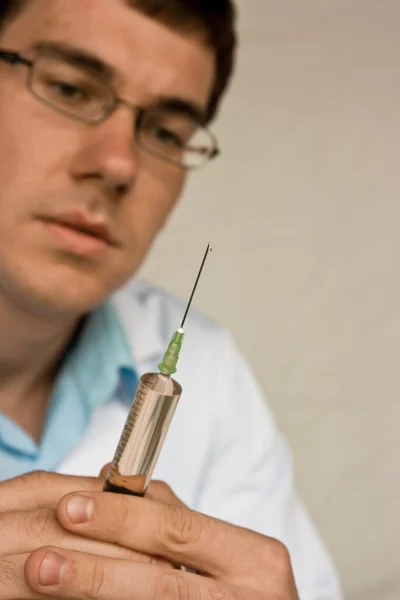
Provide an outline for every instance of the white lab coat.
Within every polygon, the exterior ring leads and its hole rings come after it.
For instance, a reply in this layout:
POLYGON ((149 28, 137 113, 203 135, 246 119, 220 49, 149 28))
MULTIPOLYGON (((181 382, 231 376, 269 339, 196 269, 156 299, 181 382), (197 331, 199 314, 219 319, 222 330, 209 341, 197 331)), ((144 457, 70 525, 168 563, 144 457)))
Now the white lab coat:
MULTIPOLYGON (((319 537, 294 490, 290 455, 287 445, 278 431, 257 383, 228 333, 193 311, 187 323, 185 340, 176 378, 183 386, 183 393, 153 477, 167 482, 181 499, 193 509, 281 540, 289 547, 301 600, 338 600, 342 598, 335 570, 319 537)), ((184 305, 161 290, 136 282, 117 293, 114 302, 131 346, 134 363, 140 375, 155 369, 163 354, 173 332, 179 326, 184 305)), ((82 475, 97 475, 104 464, 111 461, 127 415, 127 408, 118 399, 96 409, 85 437, 58 469, 59 473, 82 475)))

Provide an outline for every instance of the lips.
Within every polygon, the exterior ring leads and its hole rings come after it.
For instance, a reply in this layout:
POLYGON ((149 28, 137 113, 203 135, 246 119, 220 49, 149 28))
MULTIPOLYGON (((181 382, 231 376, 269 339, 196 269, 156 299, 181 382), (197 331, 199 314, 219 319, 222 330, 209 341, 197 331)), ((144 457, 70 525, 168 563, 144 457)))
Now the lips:
POLYGON ((84 213, 78 212, 72 213, 42 218, 40 219, 55 243, 71 253, 83 256, 97 256, 103 253, 112 246, 116 246, 117 242, 111 233, 110 229, 104 221, 94 221, 89 219, 84 213))
POLYGON ((81 233, 101 239, 111 245, 115 245, 114 241, 109 228, 105 222, 99 222, 93 221, 81 213, 73 213, 75 214, 62 215, 52 218, 44 219, 50 223, 54 223, 63 226, 69 227, 81 233))

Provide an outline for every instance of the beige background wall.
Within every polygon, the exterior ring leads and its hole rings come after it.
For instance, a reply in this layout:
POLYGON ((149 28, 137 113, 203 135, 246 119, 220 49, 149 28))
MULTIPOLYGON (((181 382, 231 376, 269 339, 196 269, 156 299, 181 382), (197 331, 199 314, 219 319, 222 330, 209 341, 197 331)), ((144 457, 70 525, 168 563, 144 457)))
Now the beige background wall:
POLYGON ((400 0, 241 0, 242 49, 237 79, 216 129, 224 149, 222 160, 193 177, 184 202, 156 247, 142 274, 186 297, 206 242, 211 239, 216 247, 197 298, 197 306, 232 329, 260 379, 282 429, 291 442, 296 458, 298 484, 337 562, 350 600, 398 600, 400 596, 400 488, 399 477, 400 437, 399 363, 400 353, 400 166, 400 0))

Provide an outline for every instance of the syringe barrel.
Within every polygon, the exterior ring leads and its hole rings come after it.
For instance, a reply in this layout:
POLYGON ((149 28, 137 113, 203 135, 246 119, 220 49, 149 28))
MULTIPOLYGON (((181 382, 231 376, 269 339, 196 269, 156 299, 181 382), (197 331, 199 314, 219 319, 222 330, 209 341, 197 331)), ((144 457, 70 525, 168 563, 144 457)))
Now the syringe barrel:
POLYGON ((148 373, 141 377, 136 394, 127 418, 105 485, 104 490, 134 495, 143 496, 148 486, 182 392, 181 385, 169 376, 161 373, 148 373))

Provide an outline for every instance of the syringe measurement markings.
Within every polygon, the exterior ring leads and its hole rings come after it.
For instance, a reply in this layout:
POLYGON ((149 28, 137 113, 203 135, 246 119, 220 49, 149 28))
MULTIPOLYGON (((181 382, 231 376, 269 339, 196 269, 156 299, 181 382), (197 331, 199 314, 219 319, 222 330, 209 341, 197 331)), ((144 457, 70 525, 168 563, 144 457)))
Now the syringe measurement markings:
POLYGON ((136 421, 140 414, 140 412, 144 405, 146 398, 146 393, 142 390, 138 390, 136 395, 136 399, 129 413, 127 421, 123 432, 121 436, 120 442, 120 446, 117 460, 119 460, 128 442, 134 426, 136 421))
POLYGON ((124 430, 121 435, 119 447, 117 452, 116 461, 118 462, 122 455, 129 440, 136 421, 139 417, 141 411, 145 404, 147 395, 146 390, 139 388, 137 392, 135 400, 130 410, 126 423, 124 430))

